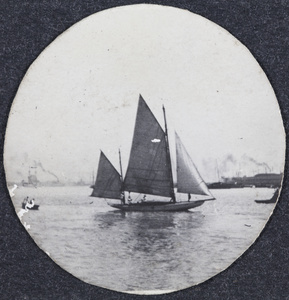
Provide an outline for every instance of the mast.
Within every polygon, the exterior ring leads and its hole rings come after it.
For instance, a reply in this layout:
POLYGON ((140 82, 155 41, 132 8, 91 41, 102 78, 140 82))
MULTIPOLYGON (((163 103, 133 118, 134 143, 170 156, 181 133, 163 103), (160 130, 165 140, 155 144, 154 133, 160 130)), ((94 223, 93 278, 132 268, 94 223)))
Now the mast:
POLYGON ((164 117, 165 129, 165 133, 166 149, 167 161, 169 165, 170 174, 170 178, 171 194, 172 199, 174 203, 176 202, 173 179, 172 168, 170 152, 168 136, 167 124, 166 119, 166 117, 165 108, 163 104, 163 111, 164 117))
POLYGON ((120 169, 121 179, 123 182, 123 173, 122 168, 121 155, 120 148, 119 151, 119 159, 120 169))
POLYGON ((121 181, 122 185, 121 183, 121 195, 123 204, 125 204, 125 198, 124 187, 123 172, 122 168, 121 153, 119 148, 119 161, 120 167, 121 181))
POLYGON ((92 185, 96 184, 95 183, 95 180, 94 171, 92 171, 92 185))
POLYGON ((219 171, 218 162, 216 158, 216 166, 217 170, 218 182, 220 182, 220 176, 219 171))

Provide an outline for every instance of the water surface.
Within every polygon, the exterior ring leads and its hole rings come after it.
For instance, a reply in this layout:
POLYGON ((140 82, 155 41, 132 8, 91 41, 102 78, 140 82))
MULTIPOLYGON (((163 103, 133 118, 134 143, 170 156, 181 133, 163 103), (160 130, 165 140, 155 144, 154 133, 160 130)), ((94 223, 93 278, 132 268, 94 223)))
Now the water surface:
POLYGON ((39 211, 30 211, 22 216, 22 222, 30 226, 29 232, 38 244, 56 263, 75 276, 89 283, 100 286, 120 291, 130 291, 173 290, 185 288, 206 280, 227 267, 247 249, 257 237, 274 208, 274 204, 256 204, 253 199, 263 199, 270 198, 274 191, 266 188, 253 188, 218 190, 213 190, 217 201, 210 201, 201 206, 186 212, 122 212, 108 206, 105 200, 89 197, 91 190, 87 187, 42 187, 36 188, 20 187, 16 191, 13 200, 17 213, 21 208, 21 201, 26 196, 34 197, 40 206, 39 211))

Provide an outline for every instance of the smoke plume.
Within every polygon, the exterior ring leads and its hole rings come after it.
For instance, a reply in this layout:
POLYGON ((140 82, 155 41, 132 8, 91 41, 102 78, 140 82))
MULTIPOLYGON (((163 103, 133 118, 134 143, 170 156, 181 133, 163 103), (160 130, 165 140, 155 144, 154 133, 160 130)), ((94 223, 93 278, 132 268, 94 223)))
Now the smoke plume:
POLYGON ((244 154, 242 157, 242 160, 246 161, 244 162, 249 162, 254 164, 256 167, 260 167, 264 168, 264 171, 268 171, 271 172, 271 169, 267 163, 263 162, 261 162, 261 163, 257 161, 253 158, 248 156, 249 155, 244 154))
POLYGON ((36 167, 40 167, 43 172, 46 173, 47 173, 55 177, 57 181, 58 183, 59 181, 59 177, 58 179, 57 175, 52 172, 48 170, 45 170, 41 162, 38 162, 34 161, 35 168, 36 167))

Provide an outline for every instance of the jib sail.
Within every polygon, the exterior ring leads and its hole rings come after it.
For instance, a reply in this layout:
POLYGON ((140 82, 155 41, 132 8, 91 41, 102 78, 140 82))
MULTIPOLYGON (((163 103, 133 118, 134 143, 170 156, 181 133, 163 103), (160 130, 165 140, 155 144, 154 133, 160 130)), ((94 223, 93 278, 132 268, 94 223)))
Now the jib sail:
POLYGON ((192 160, 181 141, 177 133, 175 133, 176 145, 177 170, 177 191, 181 193, 196 194, 201 195, 205 195, 212 196, 208 188, 195 166, 192 160))

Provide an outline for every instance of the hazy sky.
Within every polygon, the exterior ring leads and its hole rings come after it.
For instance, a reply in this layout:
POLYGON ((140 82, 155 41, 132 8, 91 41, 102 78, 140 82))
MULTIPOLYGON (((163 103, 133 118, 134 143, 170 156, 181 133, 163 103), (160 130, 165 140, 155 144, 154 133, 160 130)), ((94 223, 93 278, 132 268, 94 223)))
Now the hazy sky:
MULTIPOLYGON (((55 40, 32 64, 21 84, 11 109, 5 143, 5 168, 8 181, 26 180, 28 169, 35 162, 41 162, 44 168, 54 173, 61 179, 77 180, 81 178, 88 180, 97 168, 100 148, 118 169, 118 147, 122 152, 124 170, 126 169, 132 138, 139 94, 144 98, 159 121, 163 126, 162 103, 166 108, 172 152, 174 156, 174 130, 176 130, 205 180, 216 179, 216 161, 222 169, 224 159, 230 154, 233 173, 238 167, 243 174, 252 170, 253 166, 246 163, 246 157, 254 158, 259 163, 266 162, 276 173, 283 169, 285 137, 278 105, 272 88, 266 76, 248 50, 226 31, 208 20, 184 10, 154 5, 134 5, 107 10, 93 15, 76 24, 55 40)), ((224 174, 228 173, 228 165, 222 170, 224 174)), ((46 179, 55 179, 46 173, 46 179)))

